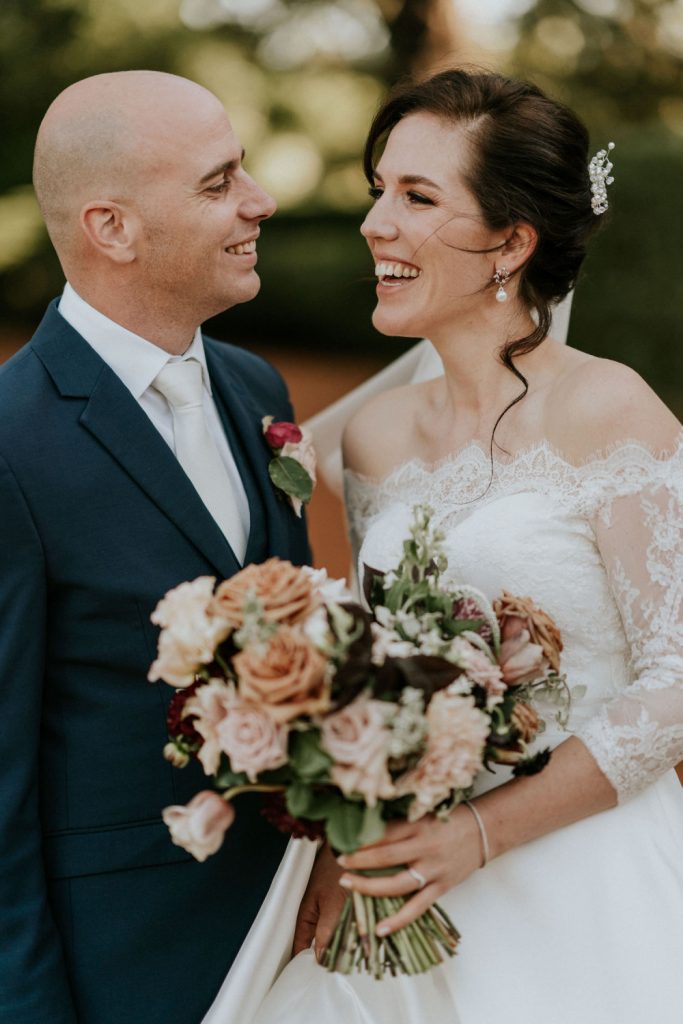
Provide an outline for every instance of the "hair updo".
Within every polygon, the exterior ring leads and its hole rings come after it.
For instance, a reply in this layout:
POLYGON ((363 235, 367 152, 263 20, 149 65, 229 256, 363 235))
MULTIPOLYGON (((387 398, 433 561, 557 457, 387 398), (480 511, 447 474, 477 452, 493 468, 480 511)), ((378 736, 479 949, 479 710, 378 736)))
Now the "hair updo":
POLYGON ((544 95, 535 85, 496 74, 453 69, 439 73, 424 82, 399 86, 384 103, 372 122, 364 151, 364 172, 371 184, 378 151, 401 118, 419 112, 432 114, 444 121, 468 127, 470 158, 464 172, 465 184, 477 200, 488 228, 500 230, 523 221, 534 226, 539 237, 535 250, 519 270, 519 294, 526 307, 536 314, 537 326, 531 334, 507 343, 500 354, 503 363, 527 384, 511 362, 514 356, 532 351, 547 337, 551 323, 551 307, 565 297, 574 285, 586 252, 586 244, 598 225, 591 203, 587 128, 567 106, 544 95))

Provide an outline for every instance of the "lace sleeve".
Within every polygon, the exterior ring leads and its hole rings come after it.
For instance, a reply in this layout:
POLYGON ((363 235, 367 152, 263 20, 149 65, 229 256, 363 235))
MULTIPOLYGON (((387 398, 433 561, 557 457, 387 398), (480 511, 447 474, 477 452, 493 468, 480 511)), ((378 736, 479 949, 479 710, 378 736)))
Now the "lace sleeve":
POLYGON ((617 792, 620 801, 640 791, 683 758, 683 462, 681 450, 665 462, 652 458, 646 475, 635 474, 624 488, 616 490, 604 501, 595 519, 596 540, 621 617, 630 649, 633 683, 618 697, 607 703, 578 733, 617 792))

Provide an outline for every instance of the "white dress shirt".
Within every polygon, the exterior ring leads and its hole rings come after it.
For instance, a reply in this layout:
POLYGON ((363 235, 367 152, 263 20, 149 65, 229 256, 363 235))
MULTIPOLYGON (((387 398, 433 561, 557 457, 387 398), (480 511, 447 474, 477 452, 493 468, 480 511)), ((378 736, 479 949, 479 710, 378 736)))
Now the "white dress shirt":
POLYGON ((248 537, 250 521, 248 499, 213 400, 201 331, 199 326, 188 349, 180 356, 174 356, 108 318, 84 301, 67 282, 59 303, 59 313, 88 343, 108 365, 131 393, 171 449, 175 452, 175 445, 172 413, 166 399, 151 385, 157 375, 166 364, 191 358, 197 360, 202 367, 204 412, 207 428, 216 445, 232 486, 240 519, 248 537))

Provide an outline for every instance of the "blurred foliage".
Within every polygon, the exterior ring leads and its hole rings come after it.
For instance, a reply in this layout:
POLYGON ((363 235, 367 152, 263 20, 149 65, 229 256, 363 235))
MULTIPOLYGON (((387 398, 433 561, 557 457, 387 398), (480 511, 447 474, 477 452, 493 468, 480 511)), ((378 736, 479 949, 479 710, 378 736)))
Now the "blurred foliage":
POLYGON ((612 207, 587 263, 576 297, 570 339, 581 348, 633 364, 682 413, 677 382, 683 379, 683 355, 674 342, 683 327, 683 283, 680 279, 677 230, 683 219, 683 0, 508 0, 508 20, 494 21, 486 3, 467 0, 109 0, 4 0, 0 5, 0 115, 4 127, 5 157, 0 166, 0 303, 5 323, 33 323, 63 282, 32 197, 30 177, 33 142, 40 119, 53 97, 70 82, 98 71, 145 67, 185 74, 212 89, 226 105, 246 149, 248 170, 278 197, 281 213, 265 226, 259 248, 263 287, 256 301, 229 311, 209 325, 218 335, 242 341, 362 351, 380 347, 389 357, 398 347, 375 333, 369 321, 374 299, 371 264, 358 228, 367 199, 358 159, 369 120, 385 88, 403 75, 458 62, 484 63, 530 78, 575 107, 588 123, 598 149, 611 139, 617 142, 612 207))
MULTIPOLYGON (((571 95, 576 106, 596 121, 653 122, 680 104, 683 93, 683 6, 678 0, 539 0, 517 21, 518 40, 513 57, 513 64, 535 73, 533 77, 545 79, 548 85, 560 85, 571 95)), ((683 129, 683 115, 678 125, 683 129)))

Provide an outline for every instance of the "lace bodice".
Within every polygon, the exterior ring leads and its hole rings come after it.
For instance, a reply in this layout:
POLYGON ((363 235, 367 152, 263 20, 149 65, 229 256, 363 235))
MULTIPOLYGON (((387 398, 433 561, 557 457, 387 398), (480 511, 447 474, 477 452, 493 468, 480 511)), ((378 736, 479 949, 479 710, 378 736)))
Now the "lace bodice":
MULTIPOLYGON (((556 619, 564 638, 563 668, 581 696, 573 702, 569 728, 583 740, 623 801, 683 759, 683 434, 672 452, 657 457, 638 442, 625 442, 575 467, 544 442, 495 465, 492 480, 489 455, 475 444, 431 467, 415 460, 401 465, 379 484, 347 471, 345 483, 352 542, 361 562, 384 571, 399 561, 413 505, 427 502, 434 510, 434 523, 443 530, 449 563, 448 576, 477 586, 493 599, 504 589, 531 597, 556 619)), ((556 743, 565 737, 558 734, 547 738, 556 743)))

